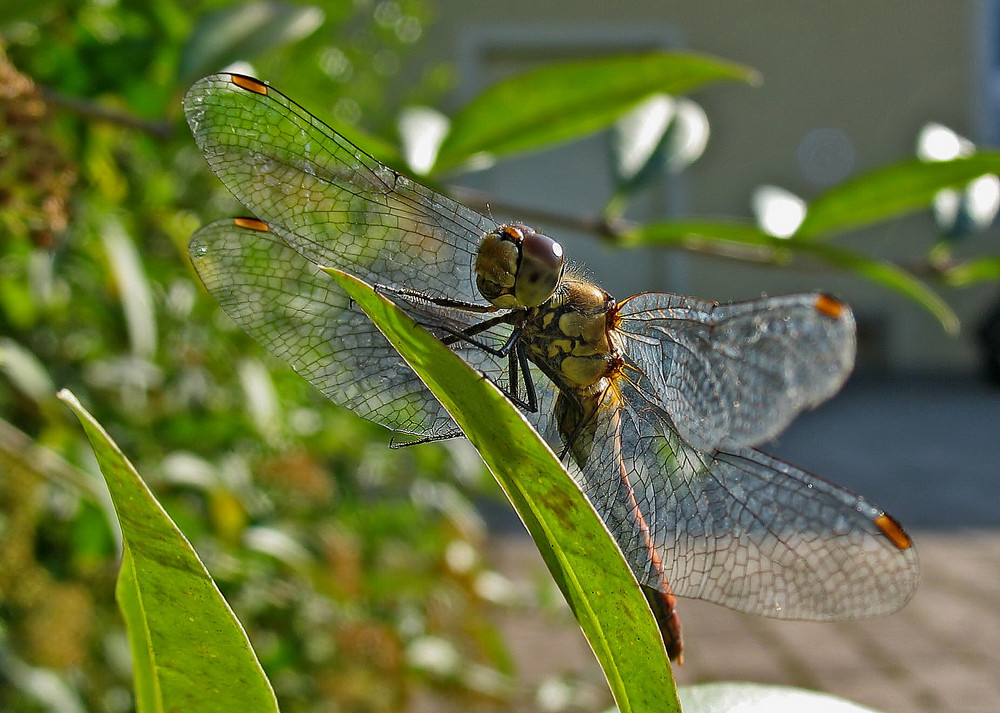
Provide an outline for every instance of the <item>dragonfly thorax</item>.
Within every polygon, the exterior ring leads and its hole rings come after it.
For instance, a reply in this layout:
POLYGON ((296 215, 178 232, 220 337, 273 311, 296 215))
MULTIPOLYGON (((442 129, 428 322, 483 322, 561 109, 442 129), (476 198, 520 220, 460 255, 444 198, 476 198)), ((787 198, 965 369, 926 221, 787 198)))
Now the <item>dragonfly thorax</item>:
POLYGON ((610 336, 613 325, 615 301, 607 292, 578 277, 570 275, 564 278, 555 295, 549 302, 531 310, 523 325, 523 335, 528 358, 537 365, 562 389, 578 392, 588 389, 610 374, 616 354, 610 336))
POLYGON ((505 309, 531 308, 542 304, 551 298, 562 277, 564 265, 564 254, 561 244, 525 225, 505 225, 485 236, 478 250, 475 269, 477 286, 481 294, 495 306, 505 309))

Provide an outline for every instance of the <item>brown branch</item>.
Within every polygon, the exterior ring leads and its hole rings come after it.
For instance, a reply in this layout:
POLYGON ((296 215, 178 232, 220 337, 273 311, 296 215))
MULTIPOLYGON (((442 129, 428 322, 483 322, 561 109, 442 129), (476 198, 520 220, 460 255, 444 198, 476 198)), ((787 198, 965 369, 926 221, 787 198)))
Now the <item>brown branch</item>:
MULTIPOLYGON (((480 211, 489 213, 493 209, 520 219, 592 234, 600 238, 610 245, 623 248, 632 246, 628 241, 628 235, 638 224, 623 218, 611 218, 599 215, 583 216, 546 209, 527 207, 496 199, 485 192, 460 186, 450 186, 449 194, 463 204, 480 211)), ((744 244, 723 240, 710 240, 695 235, 680 241, 669 244, 646 243, 641 247, 659 247, 665 249, 677 249, 740 262, 749 262, 781 266, 789 261, 772 247, 744 244)))
POLYGON ((42 95, 46 102, 52 105, 67 109, 87 118, 98 120, 138 130, 151 135, 158 140, 167 140, 173 135, 174 129, 170 122, 162 120, 147 120, 130 113, 124 111, 103 106, 96 102, 76 97, 69 96, 48 88, 42 88, 42 95))
POLYGON ((582 216, 546 209, 526 207, 497 199, 482 191, 458 186, 451 186, 448 191, 456 200, 474 209, 488 213, 493 210, 514 216, 518 219, 550 225, 594 234, 610 242, 616 242, 633 227, 634 223, 621 219, 609 219, 602 216, 582 216))

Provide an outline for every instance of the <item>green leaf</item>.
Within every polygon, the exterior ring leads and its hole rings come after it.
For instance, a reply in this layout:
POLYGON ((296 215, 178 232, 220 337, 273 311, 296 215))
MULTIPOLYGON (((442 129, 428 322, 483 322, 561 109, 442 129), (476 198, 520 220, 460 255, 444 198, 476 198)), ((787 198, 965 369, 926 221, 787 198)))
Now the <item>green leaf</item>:
POLYGON ((991 255, 969 260, 946 269, 943 274, 946 284, 955 287, 967 287, 975 284, 1000 280, 1000 255, 991 255))
POLYGON ((702 55, 661 52, 597 58, 550 64, 497 83, 479 94, 453 118, 451 129, 441 145, 435 172, 447 171, 481 153, 499 156, 549 146, 587 135, 608 126, 639 102, 654 93, 681 94, 715 81, 730 80, 753 82, 758 76, 750 68, 702 55))
POLYGON ((661 246, 674 245, 697 251, 759 260, 775 264, 787 263, 795 254, 810 256, 830 266, 845 270, 895 291, 917 302, 930 312, 949 334, 956 334, 960 326, 957 316, 948 304, 929 287, 908 271, 890 262, 876 259, 839 247, 823 243, 778 238, 765 233, 750 223, 738 221, 683 221, 679 222, 659 222, 642 225, 623 236, 623 243, 632 246, 655 245, 661 246))
POLYGON ((881 168, 848 181, 829 190, 812 201, 804 221, 795 235, 794 239, 813 239, 882 221, 928 207, 939 190, 962 185, 985 174, 1000 174, 1000 153, 981 152, 972 156, 943 162, 928 162, 912 159, 881 168))
POLYGON ((0 373, 25 396, 40 405, 53 397, 55 388, 46 366, 32 351, 9 337, 0 336, 0 373))
POLYGON ((773 262, 777 259, 777 252, 791 248, 789 241, 776 238, 764 232, 749 222, 738 220, 691 220, 687 221, 662 221, 642 224, 621 236, 620 243, 623 247, 662 246, 676 246, 698 251, 724 250, 728 247, 734 251, 747 246, 759 249, 760 258, 773 262))
POLYGON ((916 301, 926 309, 937 319, 948 334, 957 335, 960 329, 960 321, 950 306, 936 293, 911 273, 889 261, 874 259, 846 249, 823 244, 811 244, 805 250, 830 265, 845 269, 896 291, 916 301))
POLYGON ((308 36, 320 26, 324 19, 324 12, 317 6, 279 2, 250 2, 237 4, 206 16, 197 24, 181 54, 178 72, 181 81, 188 82, 201 76, 217 71, 238 60, 247 60, 267 50, 289 44, 308 36))
POLYGON ((42 16, 50 6, 55 4, 55 0, 6 0, 0 6, 0 25, 4 25, 18 21, 31 20, 42 16))
POLYGON ((656 711, 660 713, 678 710, 671 672, 662 640, 645 598, 618 547, 593 508, 551 450, 501 392, 393 304, 374 292, 366 283, 339 271, 327 269, 391 342, 459 424, 486 462, 528 529, 581 626, 604 671, 621 712, 656 711))
POLYGON ((721 682, 684 686, 679 691, 685 713, 730 713, 737 710, 741 713, 773 713, 777 711, 821 711, 825 713, 878 713, 871 709, 831 695, 791 687, 741 682, 721 682))
POLYGON ((117 589, 118 602, 126 621, 133 661, 137 708, 140 713, 175 711, 202 713, 238 711, 278 711, 275 696, 242 627, 187 540, 170 519, 122 452, 70 391, 62 390, 58 396, 75 411, 87 434, 104 475, 122 527, 124 554, 117 589))

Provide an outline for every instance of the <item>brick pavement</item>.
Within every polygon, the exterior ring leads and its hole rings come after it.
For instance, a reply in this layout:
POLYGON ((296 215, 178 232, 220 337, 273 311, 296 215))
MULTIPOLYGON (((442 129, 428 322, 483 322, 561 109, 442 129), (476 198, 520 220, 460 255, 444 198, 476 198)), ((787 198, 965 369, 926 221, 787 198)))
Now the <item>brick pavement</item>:
MULTIPOLYGON (((890 617, 832 624, 776 621, 732 612, 722 607, 691 600, 680 600, 687 652, 685 666, 674 671, 679 685, 729 679, 798 686, 830 693, 888 713, 997 713, 1000 709, 1000 529, 959 532, 918 532, 914 533, 922 568, 921 588, 907 607, 890 617)), ((604 710, 611 703, 598 668, 568 609, 556 615, 533 612, 509 614, 500 622, 519 667, 519 683, 526 691, 556 675, 575 680, 572 710, 604 710)), ((497 539, 491 548, 489 564, 515 581, 535 581, 545 566, 527 537, 509 536, 497 539)))

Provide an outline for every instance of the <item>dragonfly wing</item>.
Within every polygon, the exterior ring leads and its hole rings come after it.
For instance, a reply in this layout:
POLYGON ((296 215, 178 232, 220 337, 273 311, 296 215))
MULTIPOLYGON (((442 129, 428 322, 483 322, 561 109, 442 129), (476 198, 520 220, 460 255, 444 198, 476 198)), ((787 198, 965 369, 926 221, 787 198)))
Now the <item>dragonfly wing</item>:
POLYGON ((339 268, 366 281, 486 305, 474 283, 474 260, 481 236, 498 226, 494 221, 391 170, 369 156, 285 96, 256 80, 225 73, 208 76, 195 83, 184 97, 184 111, 196 141, 214 172, 243 205, 277 232, 289 245, 316 264, 339 268))
POLYGON ((753 449, 705 452, 692 448, 673 430, 672 417, 625 382, 611 387, 599 415, 590 456, 581 467, 574 466, 575 475, 616 538, 640 583, 667 593, 707 600, 744 612, 781 618, 827 620, 873 616, 895 611, 912 596, 918 581, 916 552, 901 527, 884 512, 857 495, 753 449))
POLYGON ((855 325, 850 309, 835 300, 821 294, 797 294, 737 303, 719 304, 667 293, 643 293, 623 301, 619 307, 617 332, 620 347, 637 374, 636 383, 649 399, 664 407, 682 438, 697 449, 736 448, 763 443, 780 433, 798 413, 827 399, 840 388, 853 366, 855 351, 855 325))
MULTIPOLYGON (((457 432, 458 426, 363 312, 354 306, 331 277, 295 251, 259 221, 223 220, 205 226, 190 240, 190 255, 198 274, 225 312, 257 341, 277 357, 286 362, 334 402, 354 410, 359 415, 394 430, 427 436, 457 432)), ((479 369, 497 375, 505 364, 479 349, 458 343, 454 348, 479 369)))

